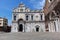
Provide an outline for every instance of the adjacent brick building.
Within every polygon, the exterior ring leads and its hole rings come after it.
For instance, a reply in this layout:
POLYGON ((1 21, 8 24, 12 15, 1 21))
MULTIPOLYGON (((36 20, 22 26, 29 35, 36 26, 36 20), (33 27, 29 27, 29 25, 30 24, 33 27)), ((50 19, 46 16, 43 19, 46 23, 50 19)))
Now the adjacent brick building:
POLYGON ((45 24, 46 28, 46 31, 53 32, 60 32, 60 15, 59 17, 60 13, 60 7, 59 9, 60 5, 60 0, 45 0, 45 5, 44 9, 45 17, 45 22, 46 26, 45 24))

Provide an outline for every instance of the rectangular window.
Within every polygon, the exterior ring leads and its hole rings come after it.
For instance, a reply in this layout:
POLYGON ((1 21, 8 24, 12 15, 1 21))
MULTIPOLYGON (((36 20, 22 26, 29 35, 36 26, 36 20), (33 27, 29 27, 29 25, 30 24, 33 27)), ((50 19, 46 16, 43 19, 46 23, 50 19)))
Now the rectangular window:
POLYGON ((28 15, 26 15, 26 20, 28 20, 28 15))
POLYGON ((31 19, 33 20, 33 15, 31 15, 31 19))
POLYGON ((16 20, 16 16, 14 16, 14 20, 16 20))
POLYGON ((41 15, 41 20, 43 20, 43 18, 41 14, 40 17, 41 15))

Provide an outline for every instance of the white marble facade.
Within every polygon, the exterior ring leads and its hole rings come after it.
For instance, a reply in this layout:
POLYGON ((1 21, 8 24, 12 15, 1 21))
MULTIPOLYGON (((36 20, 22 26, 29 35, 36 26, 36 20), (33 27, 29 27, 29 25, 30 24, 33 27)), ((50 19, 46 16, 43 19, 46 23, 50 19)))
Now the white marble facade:
POLYGON ((12 20, 12 25, 11 32, 45 32, 45 17, 43 11, 44 10, 30 10, 29 8, 25 7, 25 6, 22 2, 18 7, 13 9, 12 20))

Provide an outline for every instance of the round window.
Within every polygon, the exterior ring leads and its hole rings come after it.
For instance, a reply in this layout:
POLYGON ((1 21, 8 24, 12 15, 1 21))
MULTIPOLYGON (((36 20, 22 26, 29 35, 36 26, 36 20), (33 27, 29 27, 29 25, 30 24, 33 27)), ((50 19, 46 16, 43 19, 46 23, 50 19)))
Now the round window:
POLYGON ((38 16, 35 17, 38 18, 38 16))
POLYGON ((51 0, 49 0, 49 3, 53 1, 51 0))

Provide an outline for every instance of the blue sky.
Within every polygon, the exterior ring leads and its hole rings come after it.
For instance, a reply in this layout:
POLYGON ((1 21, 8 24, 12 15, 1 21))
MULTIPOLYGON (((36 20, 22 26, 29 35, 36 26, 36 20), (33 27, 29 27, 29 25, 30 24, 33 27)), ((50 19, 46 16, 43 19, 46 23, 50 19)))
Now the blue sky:
POLYGON ((12 21, 12 9, 16 7, 22 2, 28 7, 33 10, 34 9, 42 9, 44 5, 45 1, 46 0, 0 0, 0 17, 3 17, 4 19, 4 17, 8 19, 8 24, 11 25, 12 21))

